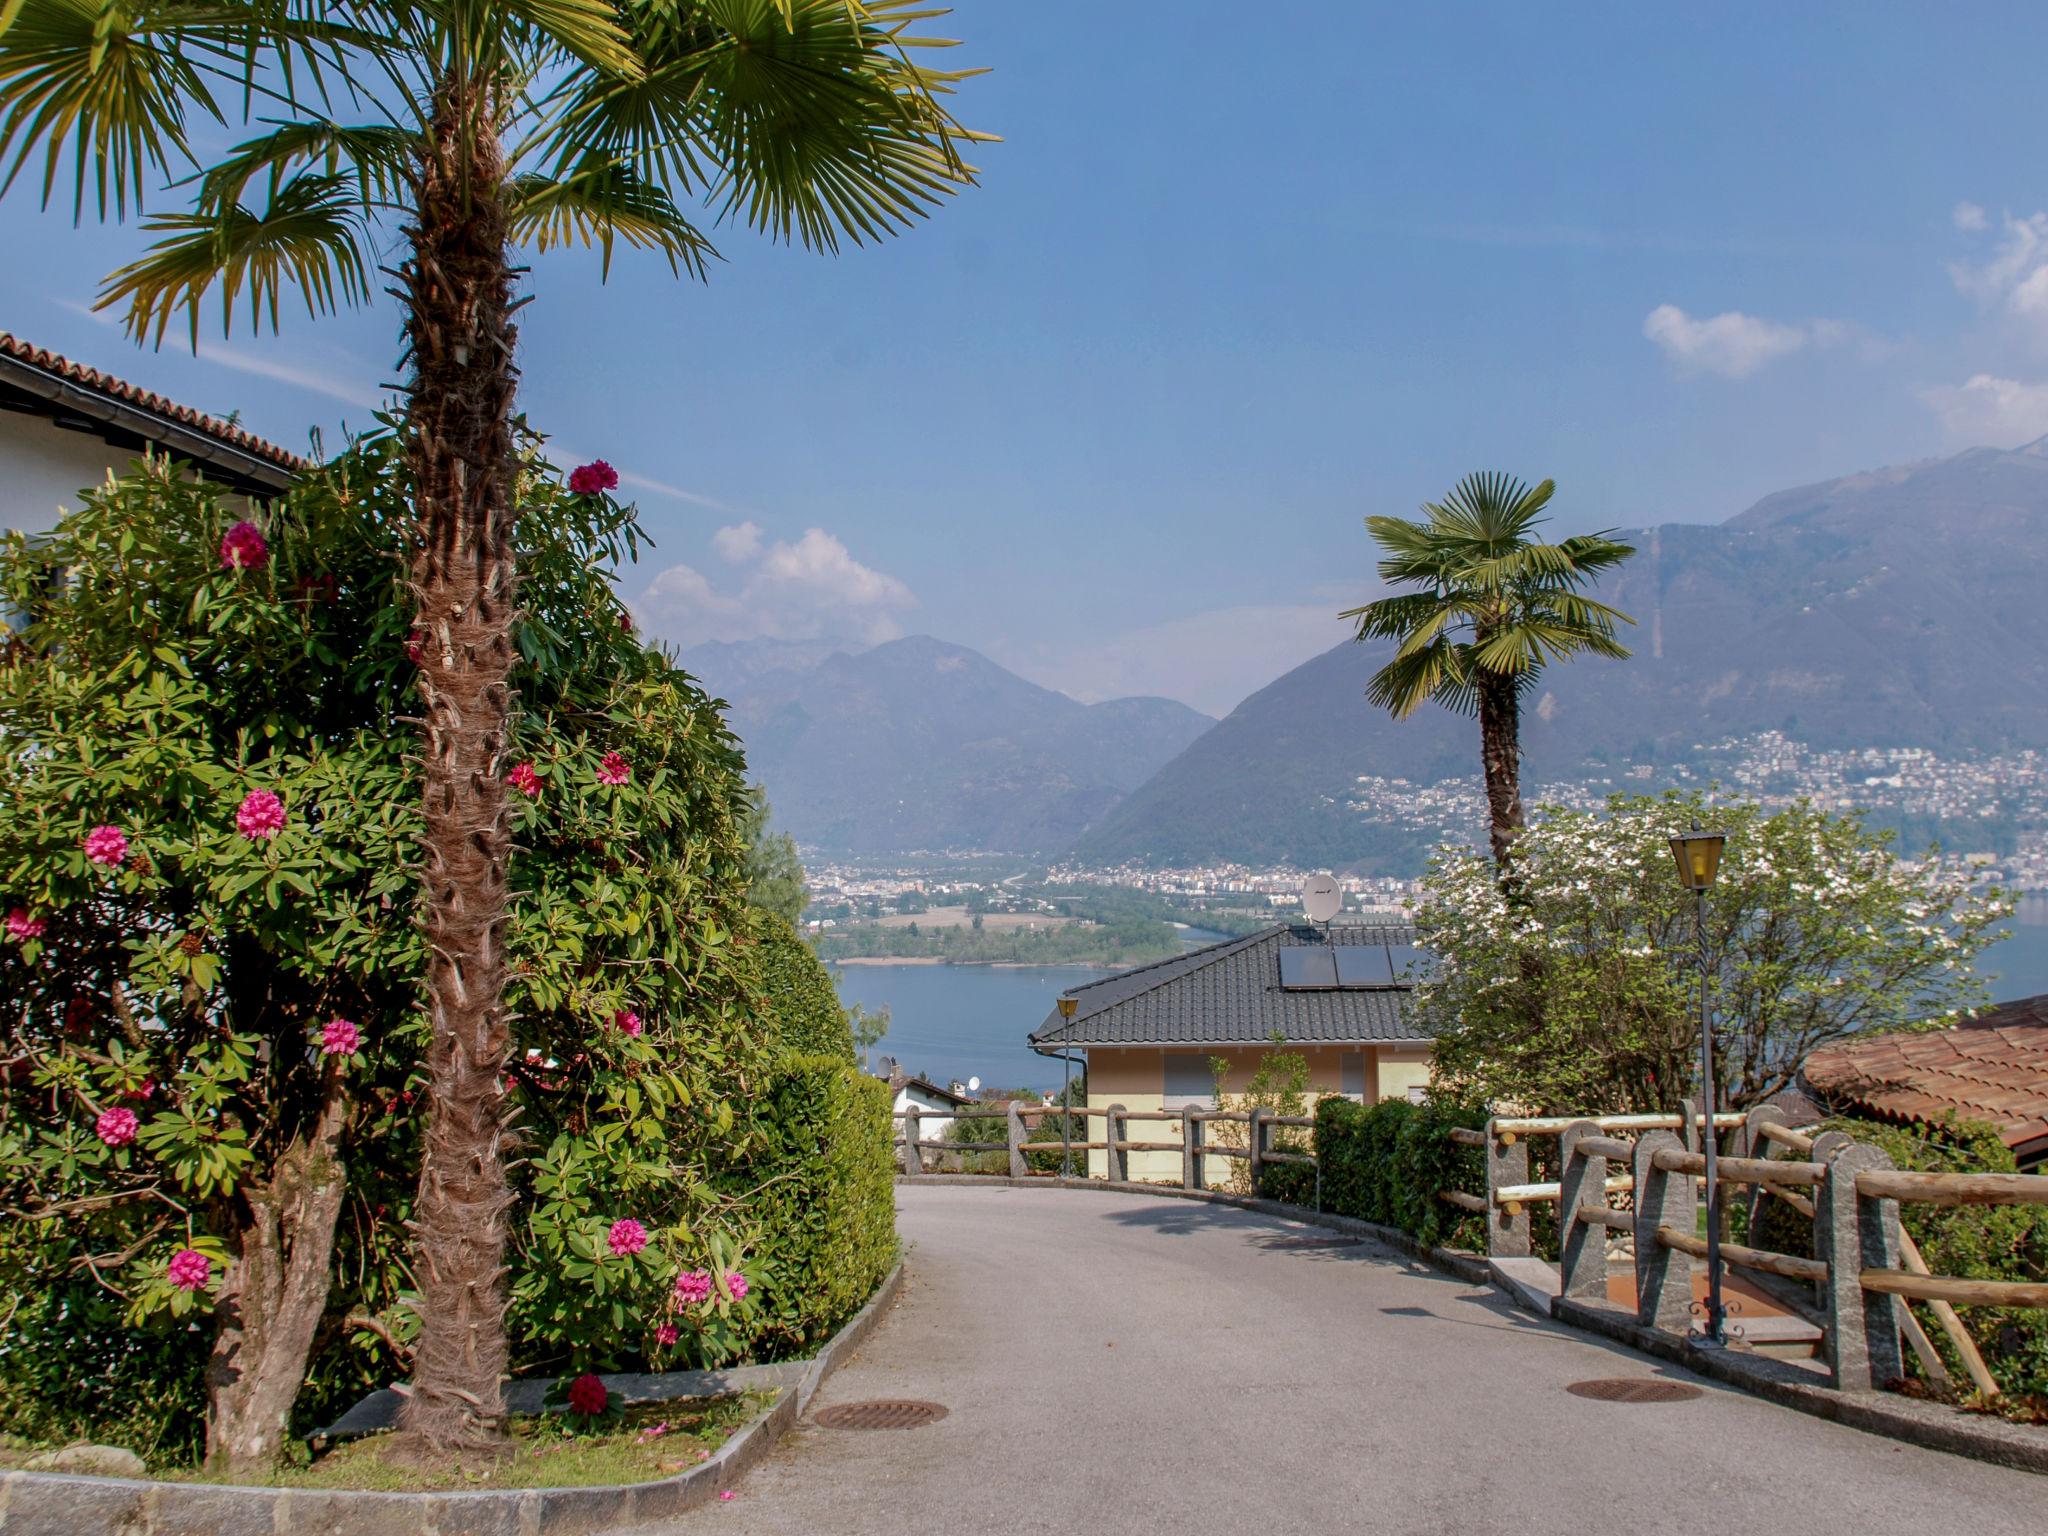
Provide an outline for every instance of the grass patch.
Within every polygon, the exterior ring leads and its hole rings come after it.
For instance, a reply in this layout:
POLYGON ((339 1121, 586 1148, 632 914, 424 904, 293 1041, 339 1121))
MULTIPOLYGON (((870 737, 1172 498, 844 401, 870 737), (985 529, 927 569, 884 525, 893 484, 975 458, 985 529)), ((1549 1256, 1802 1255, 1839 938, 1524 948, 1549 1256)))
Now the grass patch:
MULTIPOLYGON (((630 1484, 674 1477, 702 1463, 742 1428, 767 1412, 779 1395, 772 1391, 634 1405, 592 1423, 565 1412, 512 1418, 510 1454, 488 1467, 431 1471, 393 1465, 384 1458, 390 1437, 380 1434, 346 1442, 302 1465, 285 1465, 256 1485, 297 1489, 390 1492, 461 1492, 630 1484)), ((0 1469, 18 1467, 43 1447, 0 1436, 0 1469)), ((250 1484, 249 1478, 212 1477, 197 1468, 160 1473, 169 1481, 250 1484)))

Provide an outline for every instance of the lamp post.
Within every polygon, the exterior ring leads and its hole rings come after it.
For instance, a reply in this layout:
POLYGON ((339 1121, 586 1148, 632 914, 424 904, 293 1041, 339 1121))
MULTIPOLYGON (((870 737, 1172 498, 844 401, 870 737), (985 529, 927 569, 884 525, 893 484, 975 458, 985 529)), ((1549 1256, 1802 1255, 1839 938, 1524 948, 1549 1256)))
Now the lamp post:
MULTIPOLYGON (((1068 1049, 1062 1052, 1064 1075, 1062 1099, 1062 1154, 1061 1175, 1063 1179, 1071 1177, 1071 1042, 1067 1042, 1068 1049)), ((1078 1000, 1070 996, 1062 996, 1057 1001, 1057 1007, 1063 1021, 1071 1022, 1077 1012, 1078 1000)))
POLYGON ((1706 895, 1716 878, 1725 842, 1725 834, 1702 831, 1696 819, 1689 832, 1669 838, 1683 887, 1694 892, 1700 991, 1702 1145, 1706 1185, 1708 1293, 1706 1324, 1706 1341, 1717 1345, 1725 1342, 1725 1311, 1722 1298, 1721 1217, 1715 1124, 1716 1086, 1712 1023, 1709 1002, 1706 926, 1706 895))

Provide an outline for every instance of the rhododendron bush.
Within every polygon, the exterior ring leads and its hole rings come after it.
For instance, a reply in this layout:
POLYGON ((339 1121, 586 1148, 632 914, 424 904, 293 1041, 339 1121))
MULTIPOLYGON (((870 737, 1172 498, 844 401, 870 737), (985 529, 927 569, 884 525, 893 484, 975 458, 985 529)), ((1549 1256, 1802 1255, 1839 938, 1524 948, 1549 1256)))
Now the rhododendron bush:
POLYGON ((1415 916, 1435 963, 1415 999, 1435 1038, 1437 1084, 1464 1097, 1542 1114, 1673 1110, 1697 1087, 1699 974, 1694 895, 1680 886, 1667 839, 1697 823, 1728 835, 1724 858, 1705 907, 1720 1102, 1740 1109, 1787 1088, 1809 1050, 1850 1032, 1935 1021, 1986 998, 1971 965, 2010 908, 2004 897, 1928 862, 1896 858, 1891 835, 1800 802, 1776 812, 1676 792, 1662 797, 1614 796, 1603 814, 1546 807, 1516 843, 1511 879, 1503 884, 1491 859, 1470 849, 1444 848, 1433 863, 1415 916))
MULTIPOLYGON (((51 535, 0 543, 0 602, 15 618, 0 664, 0 906, 6 1073, 0 1081, 0 1282, 11 1338, 0 1358, 0 1429, 84 1434, 120 1401, 144 1401, 163 1432, 166 1393, 201 1391, 193 1351, 214 1354, 210 1396, 169 1405, 205 1419, 211 1453, 230 1462, 274 1456, 288 1420, 303 1425, 402 1374, 409 1336, 406 1220, 415 1195, 426 1032, 416 911, 416 669, 438 664, 437 641, 412 631, 398 586, 401 509, 393 440, 361 442, 289 498, 260 510, 155 468, 99 489, 51 535)), ((600 491, 572 494, 531 454, 524 477, 520 710, 501 774, 525 765, 538 791, 518 800, 509 1004, 517 1048, 503 1083, 517 1126, 511 1324, 518 1372, 626 1369, 729 1360, 786 1331, 769 1315, 784 1277, 756 1158, 773 1144, 755 1118, 778 1059, 745 894, 742 762, 719 714, 690 679, 632 636, 608 574, 641 540, 631 511, 600 491), (676 1276, 702 1269, 742 1278, 699 1308, 677 1303, 676 1276)))

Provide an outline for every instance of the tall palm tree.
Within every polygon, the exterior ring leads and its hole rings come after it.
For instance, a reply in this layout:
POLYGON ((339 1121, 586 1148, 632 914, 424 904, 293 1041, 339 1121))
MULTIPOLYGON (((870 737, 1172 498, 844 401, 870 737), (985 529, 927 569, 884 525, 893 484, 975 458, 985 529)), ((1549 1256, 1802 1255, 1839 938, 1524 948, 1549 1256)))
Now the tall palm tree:
POLYGON ((1513 841, 1525 823, 1519 781, 1521 700, 1550 662, 1586 653, 1625 659, 1630 653, 1616 638, 1616 626, 1634 619, 1583 594, 1585 585, 1635 552, 1603 532, 1542 544, 1530 538, 1555 490, 1549 479, 1532 488, 1506 474, 1483 472, 1464 477, 1442 503, 1424 503, 1422 521, 1383 516, 1368 517, 1367 530, 1385 553, 1377 568, 1384 583, 1413 589, 1345 611, 1340 617, 1355 621, 1358 640, 1398 640, 1396 655, 1369 680, 1367 698, 1402 720, 1431 698, 1461 714, 1478 716, 1493 858, 1505 874, 1513 841))
POLYGON ((518 598, 511 423, 517 378, 513 246, 597 245, 608 268, 616 242, 660 253, 675 271, 702 278, 714 247, 685 204, 824 251, 896 233, 974 177, 946 98, 964 75, 917 62, 945 41, 916 34, 933 12, 890 0, 0 0, 0 150, 9 184, 39 151, 45 203, 69 163, 80 218, 92 186, 101 218, 141 204, 149 183, 188 169, 189 207, 148 220, 155 244, 108 279, 100 304, 123 306, 131 332, 158 340, 182 309, 197 341, 201 306, 217 286, 225 325, 244 301, 253 325, 276 325, 281 296, 296 288, 311 316, 372 298, 378 234, 396 238, 408 385, 406 437, 416 496, 410 572, 423 691, 424 892, 432 1095, 416 1214, 420 1331, 404 1426, 436 1449, 488 1442, 502 1433, 507 1185, 500 1067, 510 1046, 503 1004, 509 837, 505 776, 518 598), (202 166, 193 131, 261 129, 202 166))

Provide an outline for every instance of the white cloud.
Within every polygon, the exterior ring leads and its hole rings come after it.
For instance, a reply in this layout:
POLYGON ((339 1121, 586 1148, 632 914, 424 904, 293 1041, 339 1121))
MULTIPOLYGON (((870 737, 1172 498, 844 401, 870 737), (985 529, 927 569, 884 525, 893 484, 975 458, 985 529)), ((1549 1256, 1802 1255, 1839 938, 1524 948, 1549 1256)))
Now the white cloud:
POLYGON ((845 638, 875 645, 902 635, 899 614, 916 606, 916 597, 901 580, 858 562, 838 538, 814 527, 793 543, 779 540, 762 545, 759 528, 745 524, 715 534, 714 545, 727 560, 747 565, 736 586, 720 587, 690 565, 672 565, 656 575, 631 606, 643 627, 683 647, 714 640, 845 638))
MULTIPOLYGON (((2010 315, 2022 323, 2037 341, 2048 345, 2048 213, 2037 213, 2024 219, 2003 214, 1998 240, 1987 258, 1979 262, 1960 261, 1949 264, 1949 275, 1959 291, 1991 312, 2010 315)), ((1958 227, 1967 231, 1987 230, 1988 221, 1975 225, 1965 225, 1958 218, 1958 227)))
POLYGON ((990 646, 996 659, 1024 676, 1087 702, 1134 695, 1165 696, 1219 717, 1288 670, 1350 637, 1351 627, 1336 617, 1338 610, 1361 600, 1356 595, 1317 603, 1253 605, 1210 610, 1059 651, 1043 643, 1027 648, 990 646))
POLYGON ((1955 228, 1967 232, 1983 231, 1988 228, 1988 213, 1982 206, 1966 200, 1957 202, 1952 212, 1952 217, 1955 228))
POLYGON ((1937 414, 1950 441, 1955 445, 2011 447, 2048 435, 2048 383, 2029 383, 1979 373, 1960 386, 1940 386, 1923 391, 1922 398, 1937 414))
POLYGON ((1828 344, 1839 338, 1844 328, 1831 321, 1801 326, 1789 325, 1732 311, 1696 320, 1676 305, 1666 304, 1656 308, 1644 319, 1643 334, 1682 370, 1708 372, 1728 378, 1743 378, 1768 362, 1801 350, 1810 343, 1828 344))
POLYGON ((720 528, 713 534, 712 543, 717 553, 729 563, 742 564, 759 556, 763 548, 762 529, 750 520, 720 528))

